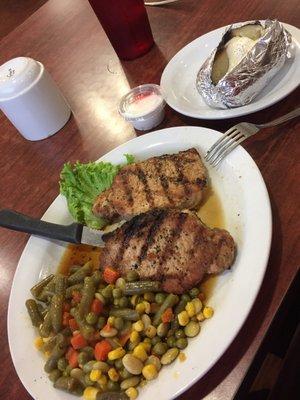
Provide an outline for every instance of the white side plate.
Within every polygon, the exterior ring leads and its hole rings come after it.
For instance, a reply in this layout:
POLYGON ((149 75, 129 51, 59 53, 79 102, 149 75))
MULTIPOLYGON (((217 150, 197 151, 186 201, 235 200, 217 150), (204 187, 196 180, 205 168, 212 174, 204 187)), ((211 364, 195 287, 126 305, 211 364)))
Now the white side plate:
MULTIPOLYGON (((185 362, 176 361, 169 366, 162 369, 157 380, 140 390, 140 399, 158 399, 163 400, 172 399, 188 388, 207 372, 226 350, 242 326, 254 302, 264 276, 269 254, 271 239, 271 212, 268 194, 262 177, 255 163, 246 151, 240 145, 226 159, 221 165, 219 170, 209 170, 211 182, 222 203, 225 216, 226 227, 232 234, 237 244, 238 252, 234 266, 219 276, 209 303, 215 310, 214 318, 204 322, 199 336, 189 341, 189 345, 184 351, 187 357, 185 362)), ((34 347, 33 342, 37 333, 32 327, 24 303, 30 296, 29 289, 40 279, 56 269, 66 245, 31 236, 20 259, 14 278, 9 302, 8 317, 8 335, 11 354, 17 373, 25 387, 34 399, 69 400, 76 397, 54 389, 43 370, 44 360, 42 356, 34 347)), ((158 131, 136 138, 120 146, 100 159, 117 163, 124 162, 123 154, 128 153, 133 154, 139 159, 144 159, 154 155, 177 152, 195 146, 202 155, 221 134, 215 131, 199 127, 178 127, 158 131)), ((59 195, 44 215, 44 220, 64 224, 69 223, 71 219, 68 213, 65 200, 59 195)))
POLYGON ((210 32, 196 39, 187 45, 174 56, 167 65, 164 70, 161 79, 161 88, 166 101, 170 107, 183 114, 192 117, 202 119, 222 119, 238 117, 252 113, 271 106, 285 97, 300 85, 300 30, 288 24, 283 24, 286 29, 292 34, 293 40, 293 47, 294 57, 286 61, 285 65, 256 98, 250 104, 241 107, 224 110, 209 107, 204 101, 196 88, 196 77, 200 68, 211 52, 219 43, 226 27, 223 27, 210 32))

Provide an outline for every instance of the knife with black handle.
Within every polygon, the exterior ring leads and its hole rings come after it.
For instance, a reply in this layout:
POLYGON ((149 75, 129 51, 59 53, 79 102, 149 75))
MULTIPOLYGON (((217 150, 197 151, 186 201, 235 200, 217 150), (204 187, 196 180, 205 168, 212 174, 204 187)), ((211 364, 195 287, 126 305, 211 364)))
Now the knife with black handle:
POLYGON ((99 230, 89 228, 79 223, 73 223, 69 225, 61 225, 44 221, 30 217, 12 210, 4 209, 0 211, 0 226, 6 228, 17 231, 25 232, 27 233, 71 243, 79 244, 81 243, 99 247, 103 247, 105 244, 102 238, 104 232, 99 230))

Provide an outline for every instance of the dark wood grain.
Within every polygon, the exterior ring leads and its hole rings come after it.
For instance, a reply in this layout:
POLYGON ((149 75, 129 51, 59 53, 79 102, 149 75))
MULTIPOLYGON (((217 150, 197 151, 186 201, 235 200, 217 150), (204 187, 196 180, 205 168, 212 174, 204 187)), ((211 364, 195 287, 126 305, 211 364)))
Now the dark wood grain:
MULTIPOLYGON (((298 0, 289 0, 288 5, 278 0, 241 0, 233 5, 225 0, 183 0, 167 7, 149 8, 148 12, 156 44, 148 54, 134 61, 121 63, 116 56, 86 0, 50 0, 21 25, 3 39, 0 46, 0 63, 19 55, 30 56, 44 63, 70 102, 74 115, 60 133, 44 141, 33 143, 22 138, 4 116, 0 114, 0 208, 9 207, 39 218, 58 194, 58 178, 63 162, 93 160, 138 134, 118 115, 117 106, 119 99, 130 87, 147 82, 159 83, 161 74, 166 64, 177 51, 193 39, 213 29, 233 22, 266 17, 276 18, 296 26, 300 24, 300 4, 298 0)), ((268 269, 258 297, 246 322, 231 346, 212 369, 179 399, 231 399, 239 386, 296 272, 299 261, 299 186, 300 170, 299 121, 292 121, 284 126, 267 130, 247 141, 244 145, 258 165, 266 182, 271 198, 273 214, 273 240, 268 269)), ((0 340, 1 348, 0 359, 1 371, 0 375, 1 399, 31 399, 16 376, 9 354, 6 330, 6 315, 10 288, 16 266, 28 237, 24 234, 0 230, 0 340)), ((241 119, 222 121, 200 121, 185 117, 168 108, 166 118, 160 128, 183 125, 201 125, 223 131, 241 119)), ((263 122, 289 111, 299 104, 300 89, 267 110, 242 118, 250 121, 263 122)))

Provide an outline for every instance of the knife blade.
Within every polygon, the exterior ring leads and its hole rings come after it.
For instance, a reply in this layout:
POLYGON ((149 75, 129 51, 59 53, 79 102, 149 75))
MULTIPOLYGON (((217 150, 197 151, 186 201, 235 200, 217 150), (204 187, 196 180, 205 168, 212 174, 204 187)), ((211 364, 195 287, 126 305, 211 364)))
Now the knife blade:
POLYGON ((61 225, 48 222, 33 218, 12 210, 4 209, 0 211, 0 226, 6 228, 17 231, 19 231, 65 242, 79 244, 86 244, 98 247, 104 247, 105 243, 103 240, 103 236, 106 232, 100 230, 92 229, 78 223, 73 223, 69 225, 61 225))

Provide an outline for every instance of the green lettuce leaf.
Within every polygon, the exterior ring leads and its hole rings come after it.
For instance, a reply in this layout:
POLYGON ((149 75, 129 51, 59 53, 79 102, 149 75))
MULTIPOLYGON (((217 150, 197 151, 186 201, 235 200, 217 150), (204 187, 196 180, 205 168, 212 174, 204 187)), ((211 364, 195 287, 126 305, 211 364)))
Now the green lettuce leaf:
MULTIPOLYGON (((100 193, 111 186, 115 176, 122 167, 122 165, 116 165, 106 162, 98 162, 100 163, 90 162, 85 164, 78 162, 74 164, 68 163, 64 164, 63 168, 60 175, 60 193, 66 197, 69 211, 74 220, 95 229, 101 229, 107 222, 103 219, 95 216, 92 212, 92 207, 95 200, 100 193)), ((130 164, 134 162, 134 156, 125 153, 126 163, 130 164)))

